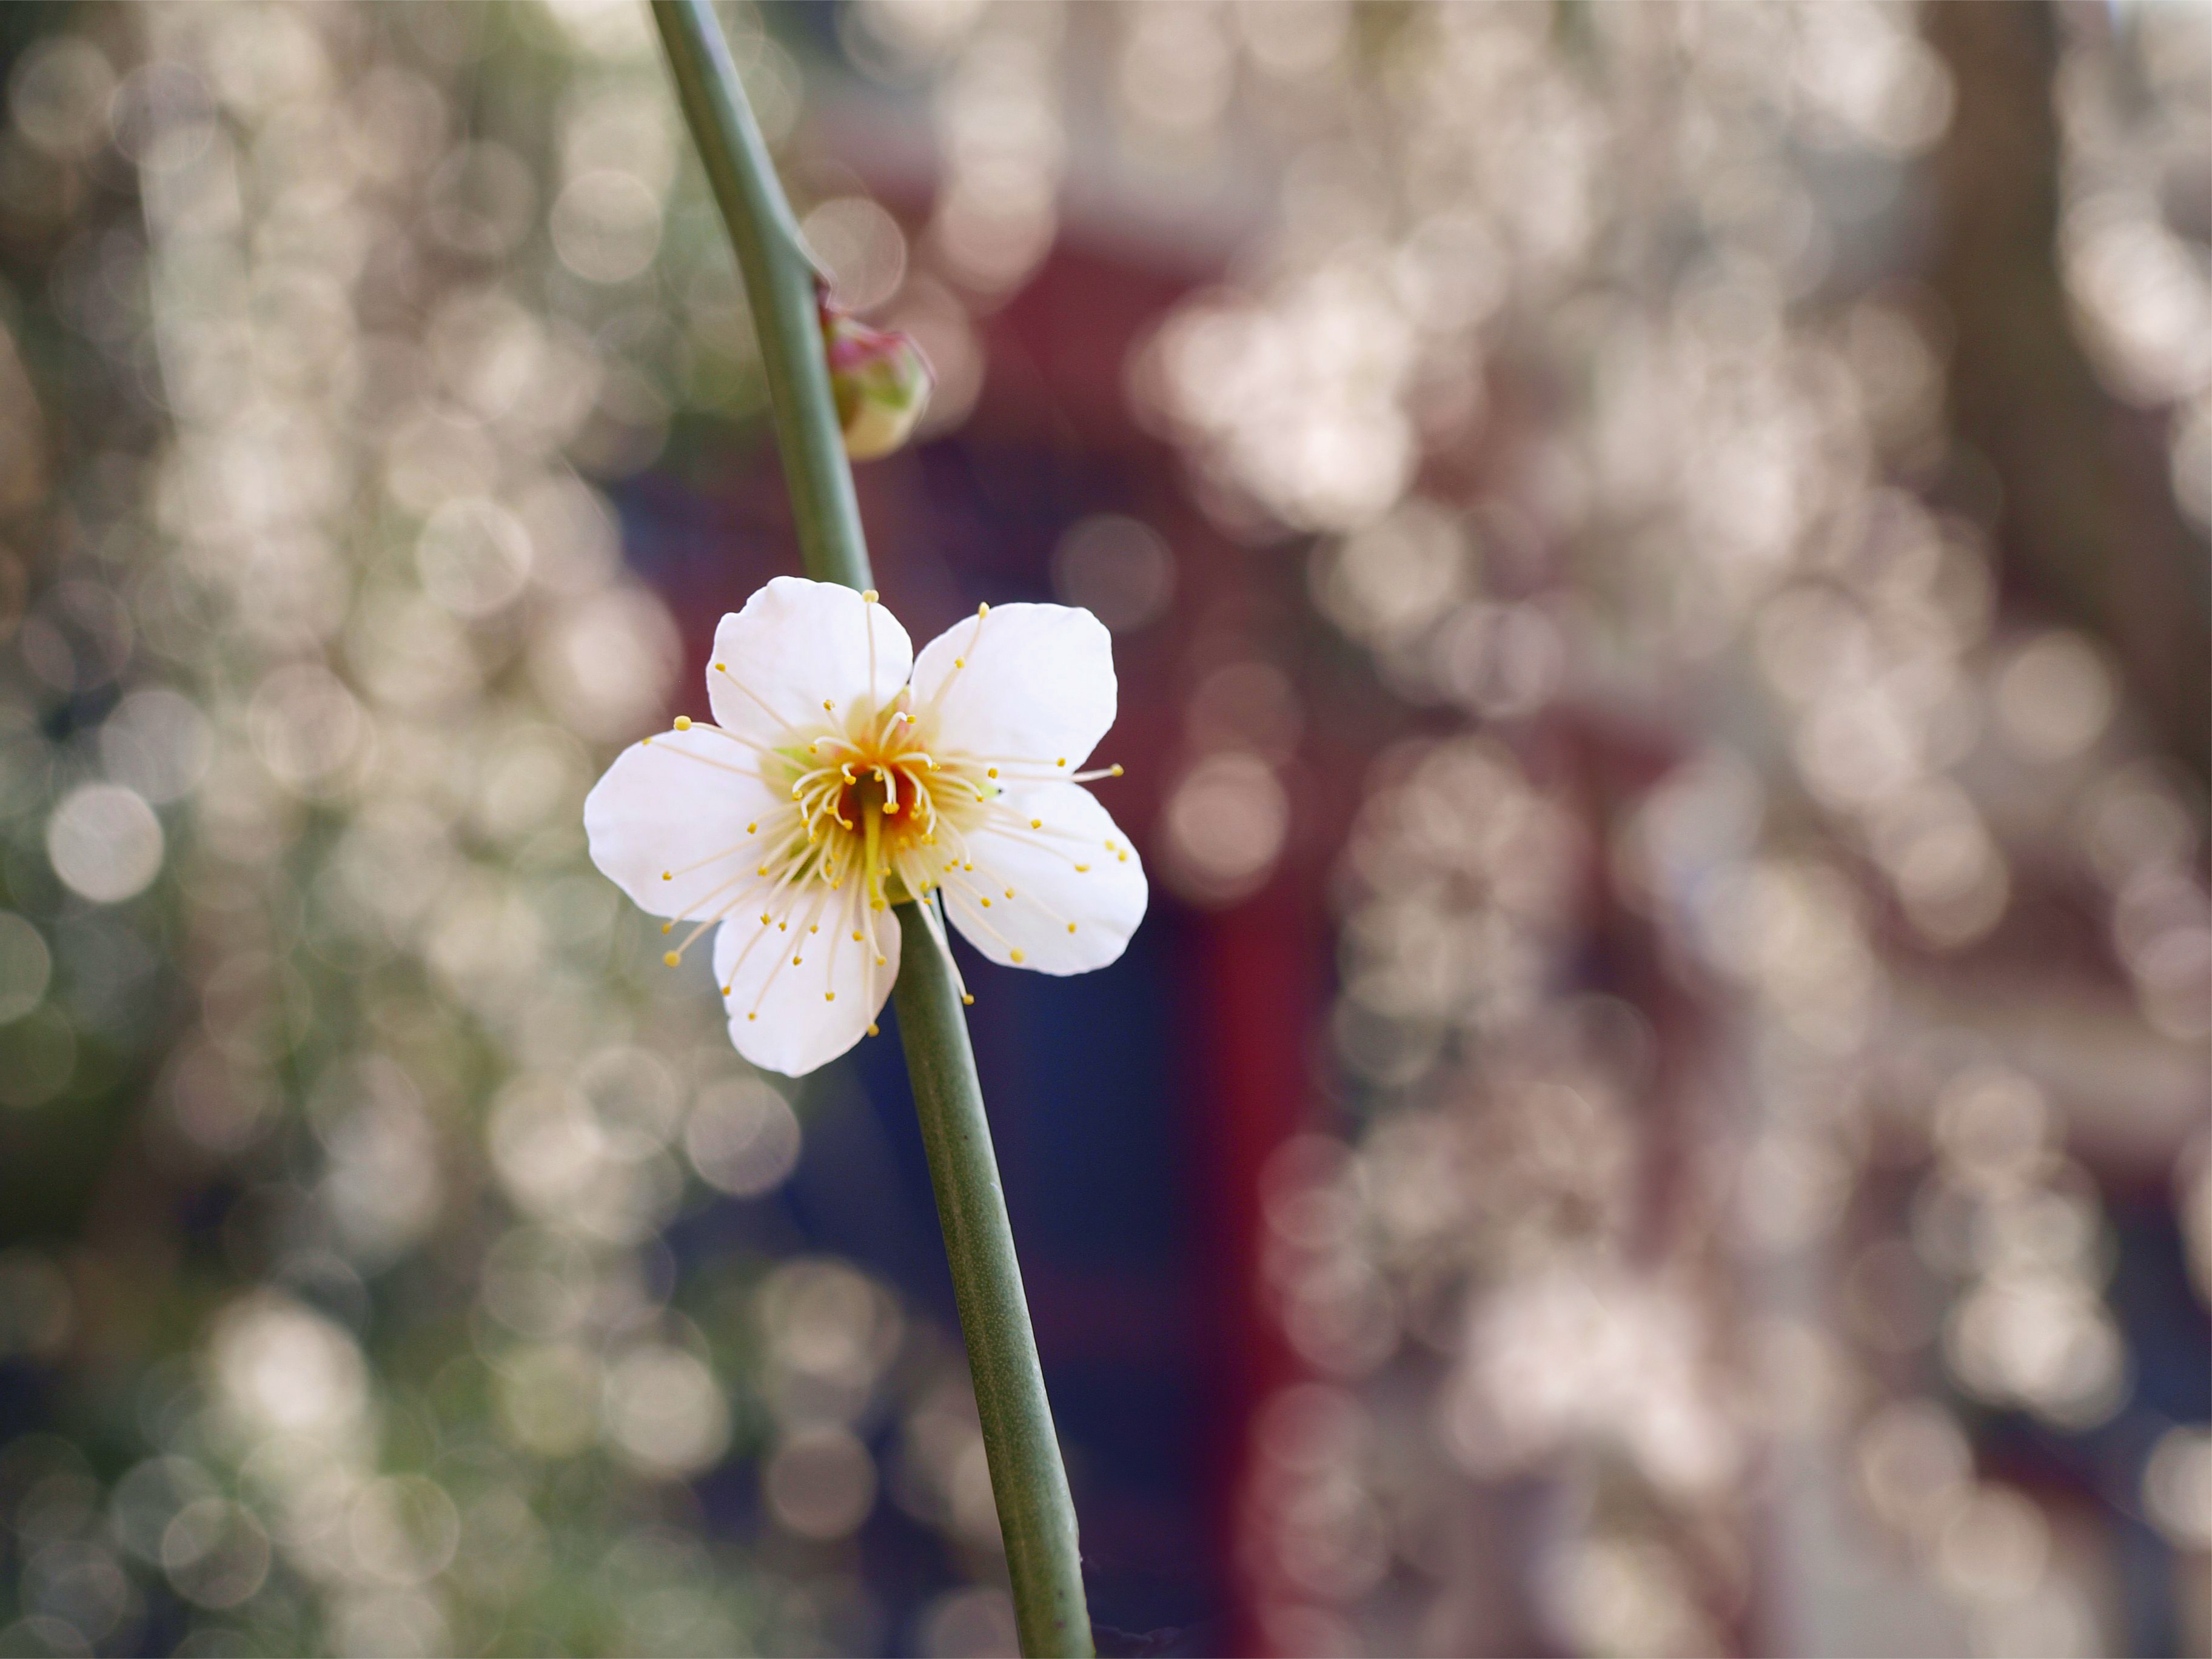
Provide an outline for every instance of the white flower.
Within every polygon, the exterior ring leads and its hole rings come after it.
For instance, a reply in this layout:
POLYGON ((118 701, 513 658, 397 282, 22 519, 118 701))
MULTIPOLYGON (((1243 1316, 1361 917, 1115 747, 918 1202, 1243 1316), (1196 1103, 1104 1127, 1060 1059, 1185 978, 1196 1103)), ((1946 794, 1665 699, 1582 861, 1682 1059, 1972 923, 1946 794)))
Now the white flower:
POLYGON ((871 1033, 898 969, 902 930, 886 906, 917 897, 932 938, 950 963, 945 918, 990 960, 1060 975, 1100 968, 1117 959, 1144 914, 1148 890, 1139 855, 1084 783, 1121 769, 1079 769, 1115 717, 1117 691, 1108 632, 1087 611, 1047 605, 985 605, 914 655, 907 633, 870 592, 781 576, 719 625, 707 685, 715 725, 684 720, 621 754, 586 799, 585 819, 593 862, 647 911, 695 925, 666 959, 672 966, 715 923, 714 968, 736 1048, 756 1065, 794 1076, 823 1064, 871 1033))

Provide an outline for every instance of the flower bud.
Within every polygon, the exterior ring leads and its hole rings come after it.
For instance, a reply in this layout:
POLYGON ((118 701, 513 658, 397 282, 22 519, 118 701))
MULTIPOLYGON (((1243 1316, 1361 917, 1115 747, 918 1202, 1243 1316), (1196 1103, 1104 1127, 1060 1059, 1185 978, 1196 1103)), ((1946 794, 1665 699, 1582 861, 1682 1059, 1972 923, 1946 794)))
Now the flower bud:
POLYGON ((874 330, 823 298, 821 313, 834 398, 848 457, 854 460, 873 459, 893 452, 905 442, 927 406, 935 378, 918 344, 907 334, 874 330))

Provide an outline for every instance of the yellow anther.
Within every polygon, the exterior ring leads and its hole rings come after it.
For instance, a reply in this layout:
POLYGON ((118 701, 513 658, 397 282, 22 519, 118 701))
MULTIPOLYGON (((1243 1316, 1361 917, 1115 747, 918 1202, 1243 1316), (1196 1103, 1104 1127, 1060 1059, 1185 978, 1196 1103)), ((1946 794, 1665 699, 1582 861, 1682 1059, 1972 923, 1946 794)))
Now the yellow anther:
POLYGON ((861 932, 856 930, 852 933, 851 937, 854 942, 861 942, 863 936, 861 932))
POLYGON ((1067 931, 1072 934, 1077 931, 1077 924, 1070 921, 1067 925, 1067 931))
POLYGON ((988 604, 979 604, 978 611, 979 617, 988 616, 990 608, 988 604))
POLYGON ((1034 818, 1030 821, 1032 830, 1042 828, 1042 823, 1041 818, 1034 818))
POLYGON ((760 918, 763 927, 769 926, 772 920, 771 915, 764 912, 760 918))
POLYGON ((1065 768, 1067 763, 1066 757, 1059 757, 1055 762, 1056 767, 1061 768, 1065 768))
POLYGON ((757 1020, 758 1016, 756 1011, 752 1012, 749 1012, 747 1017, 749 1021, 757 1020))
POLYGON ((887 965, 887 957, 879 955, 875 958, 876 965, 879 966, 887 965))
POLYGON ((819 924, 811 924, 809 928, 809 933, 818 933, 819 930, 819 924))
POLYGON ((720 988, 720 994, 725 997, 732 995, 732 986, 725 985, 720 988))
POLYGON ((972 1006, 975 1000, 972 994, 962 993, 962 1000, 963 1006, 972 1006))
POLYGON ((797 966, 803 965, 803 957, 795 954, 792 960, 793 966, 797 966))
POLYGON ((641 738, 641 746, 646 746, 649 745, 651 739, 650 736, 641 738))
POLYGON ((964 668, 964 659, 956 657, 954 665, 956 669, 964 668))
POLYGON ((1006 899, 1012 900, 1016 896, 1015 890, 1010 887, 1005 890, 1004 895, 1006 899))
POLYGON ((1073 866, 1077 872, 1087 872, 1091 866, 1086 864, 1078 864, 1073 866))
POLYGON ((769 866, 763 864, 757 867, 757 875, 765 878, 769 872, 769 866))
POLYGON ((674 721, 674 728, 679 732, 685 732, 691 728, 692 722, 688 716, 678 715, 674 721))
POLYGON ((1018 948, 1010 951, 1010 959, 1013 963, 1018 964, 1024 963, 1025 959, 1024 953, 1018 948))
POLYGON ((987 768, 987 777, 994 779, 999 777, 999 769, 995 767, 987 768))
POLYGON ((672 932, 673 923, 672 920, 663 923, 661 929, 664 935, 672 932))
POLYGON ((897 814, 900 811, 900 804, 895 801, 886 802, 882 810, 886 816, 897 814))
POLYGON ((1126 853, 1121 853, 1116 854, 1118 861, 1127 862, 1129 855, 1126 853))
POLYGON ((757 821, 747 823, 747 833, 750 835, 757 832, 758 828, 757 821))
POLYGON ((716 672, 726 672, 725 664, 719 661, 712 665, 716 672))
POLYGON ((665 882, 672 881, 672 872, 664 871, 661 878, 665 882))
POLYGON ((1124 769, 1122 766, 1117 763, 1111 765, 1109 769, 1109 776, 1117 778, 1124 775, 1124 769))
POLYGON ((822 706, 826 711, 834 712, 834 700, 824 699, 822 706))
POLYGON ((825 1001, 834 1002, 836 994, 834 991, 825 991, 825 1001))
POLYGON ((989 908, 992 905, 992 902, 987 896, 980 898, 981 906, 985 908, 989 908))
POLYGON ((787 931, 787 925, 784 922, 779 921, 776 924, 778 931, 787 931))
POLYGON ((880 1035, 880 1030, 877 1024, 871 1022, 866 1030, 866 1036, 872 1036, 880 1035))
POLYGON ((678 952, 672 951, 665 953, 664 962, 666 966, 672 969, 680 964, 680 956, 678 952))
POLYGON ((878 590, 869 588, 862 592, 861 596, 865 602, 871 604, 878 602, 879 597, 878 590))

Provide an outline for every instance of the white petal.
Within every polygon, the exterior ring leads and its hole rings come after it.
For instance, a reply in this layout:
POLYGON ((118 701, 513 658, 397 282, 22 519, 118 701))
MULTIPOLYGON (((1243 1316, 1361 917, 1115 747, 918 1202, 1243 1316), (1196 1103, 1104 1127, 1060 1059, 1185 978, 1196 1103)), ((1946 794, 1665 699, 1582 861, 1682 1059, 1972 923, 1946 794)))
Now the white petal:
POLYGON ((1087 610, 1044 604, 1011 604, 958 623, 927 646, 917 660, 913 680, 917 708, 937 711, 933 739, 945 751, 1052 769, 1063 759, 1070 771, 1082 763, 1115 720, 1118 690, 1108 631, 1087 610))
POLYGON ((739 612, 723 616, 706 676, 716 722, 775 747, 792 728, 809 729, 834 720, 839 726, 855 705, 873 711, 906 682, 913 662, 911 641, 902 627, 885 608, 840 585, 781 575, 755 592, 739 612))
POLYGON ((696 724, 685 732, 665 731, 623 751, 594 787, 585 803, 584 819, 592 862, 643 908, 653 915, 701 919, 714 914, 752 882, 767 830, 792 817, 791 803, 758 779, 758 757, 724 732, 696 724))
POLYGON ((777 918, 785 927, 762 924, 757 913, 737 915, 721 927, 715 939, 714 967, 718 988, 723 988, 732 1042, 744 1058, 757 1066, 795 1077, 810 1072, 852 1048, 875 1020, 890 993, 900 961, 900 926, 890 911, 868 912, 854 883, 835 893, 818 884, 787 897, 777 918))
POLYGON ((947 872, 944 890, 948 917, 977 950, 994 962, 1064 975, 1106 966, 1119 957, 1146 911, 1149 890, 1139 856, 1094 794, 1079 785, 1050 784, 999 798, 983 830, 969 833, 966 851, 975 869, 947 872))

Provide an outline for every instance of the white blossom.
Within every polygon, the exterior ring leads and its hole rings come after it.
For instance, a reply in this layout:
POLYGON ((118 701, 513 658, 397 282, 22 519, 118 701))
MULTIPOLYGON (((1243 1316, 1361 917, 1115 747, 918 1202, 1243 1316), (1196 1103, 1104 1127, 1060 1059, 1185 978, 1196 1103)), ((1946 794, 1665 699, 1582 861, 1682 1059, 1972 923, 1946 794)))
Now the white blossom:
POLYGON ((794 1076, 826 1063, 871 1033, 899 969, 901 928, 888 906, 917 898, 931 938, 951 965, 946 920, 991 961, 1066 975, 1117 960, 1146 909, 1147 885, 1137 852, 1085 784, 1121 769, 1080 769, 1115 717, 1117 691, 1108 632, 1088 611, 1048 605, 984 605, 914 655, 908 634, 871 592, 780 576, 720 623, 707 678, 714 724, 683 719, 621 754, 586 799, 585 819, 593 862, 646 910, 691 926, 665 958, 672 966, 712 927, 714 969, 736 1048, 755 1065, 794 1076))

